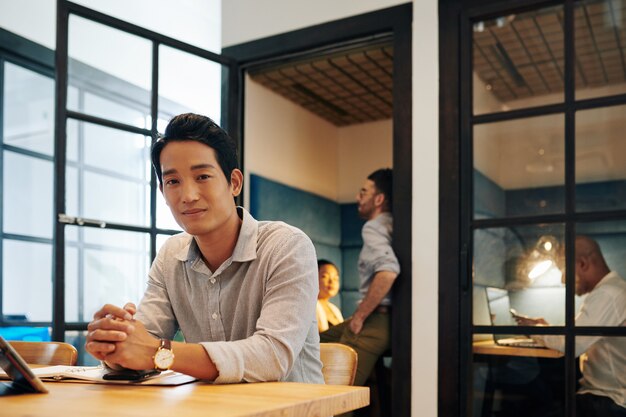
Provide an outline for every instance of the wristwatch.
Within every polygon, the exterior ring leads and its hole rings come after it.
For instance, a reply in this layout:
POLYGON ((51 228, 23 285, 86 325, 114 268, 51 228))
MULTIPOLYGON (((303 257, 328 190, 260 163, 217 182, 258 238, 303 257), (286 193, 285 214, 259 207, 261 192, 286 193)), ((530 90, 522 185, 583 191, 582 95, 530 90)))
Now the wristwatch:
POLYGON ((171 345, 171 341, 167 339, 161 339, 161 343, 155 354, 153 358, 154 365, 156 370, 163 371, 169 370, 173 364, 175 356, 172 349, 171 345))

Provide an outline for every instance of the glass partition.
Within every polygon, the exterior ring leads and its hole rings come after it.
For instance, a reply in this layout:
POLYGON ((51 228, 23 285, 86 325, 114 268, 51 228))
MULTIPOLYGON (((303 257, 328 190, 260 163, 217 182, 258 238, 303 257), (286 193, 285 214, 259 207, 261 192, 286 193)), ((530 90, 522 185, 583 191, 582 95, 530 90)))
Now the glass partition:
POLYGON ((564 98, 564 42, 562 22, 563 16, 563 6, 555 6, 522 13, 513 13, 486 20, 479 20, 473 23, 473 40, 472 44, 473 58, 473 114, 480 114, 507 111, 562 102, 564 98))
POLYGON ((576 210, 583 212, 602 210, 615 210, 626 209, 626 164, 624 160, 626 153, 626 142, 622 133, 626 131, 626 105, 621 105, 578 111, 576 116, 576 210))
POLYGON ((68 109, 142 128, 149 128, 151 123, 150 110, 152 67, 152 42, 139 37, 75 15, 70 15, 68 39, 68 86, 78 88, 82 94, 78 103, 68 102, 68 109))
POLYGON ((626 64, 625 59, 626 49, 626 0, 586 0, 576 2, 574 12, 576 68, 576 99, 584 99, 626 93, 626 64))
POLYGON ((177 114, 191 112, 206 115, 219 124, 221 116, 222 65, 192 54, 162 45, 159 48, 159 107, 160 115, 169 115, 168 119, 177 114))
POLYGON ((473 156, 474 176, 473 180, 474 210, 474 218, 494 218, 559 213, 564 211, 564 162, 565 152, 564 129, 565 125, 563 114, 551 115, 475 125, 473 133, 473 156))
POLYGON ((83 122, 73 121, 71 125, 77 124, 79 135, 77 143, 79 159, 75 162, 68 158, 68 173, 66 177, 68 197, 66 210, 69 215, 110 222, 148 226, 150 221, 149 202, 150 174, 150 138, 144 136, 83 122))
POLYGON ((67 234, 77 238, 66 240, 66 320, 79 322, 90 321, 96 310, 106 303, 110 303, 122 306, 128 302, 139 303, 146 286, 150 261, 149 244, 149 234, 87 227, 67 226, 67 228, 76 230, 67 234))
POLYGON ((474 231, 473 300, 473 325, 513 326, 517 325, 512 313, 535 317, 542 317, 552 325, 565 325, 564 250, 564 224, 559 224, 478 229, 474 231))

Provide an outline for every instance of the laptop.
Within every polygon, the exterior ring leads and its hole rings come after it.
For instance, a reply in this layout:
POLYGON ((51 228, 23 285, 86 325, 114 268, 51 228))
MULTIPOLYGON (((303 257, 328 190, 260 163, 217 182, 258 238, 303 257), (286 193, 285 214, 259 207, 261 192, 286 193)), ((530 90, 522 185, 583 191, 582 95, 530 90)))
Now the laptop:
MULTIPOLYGON (((489 287, 485 287, 488 303, 487 303, 492 326, 513 326, 517 325, 510 312, 510 301, 508 291, 499 288, 489 287)), ((498 334, 494 334, 494 341, 496 345, 514 347, 537 348, 546 348, 528 336, 518 336, 498 334)))
POLYGON ((26 393, 47 393, 48 391, 38 377, 33 374, 31 370, 23 359, 7 341, 0 335, 0 366, 7 374, 12 381, 11 383, 0 383, 0 395, 12 395, 26 393))

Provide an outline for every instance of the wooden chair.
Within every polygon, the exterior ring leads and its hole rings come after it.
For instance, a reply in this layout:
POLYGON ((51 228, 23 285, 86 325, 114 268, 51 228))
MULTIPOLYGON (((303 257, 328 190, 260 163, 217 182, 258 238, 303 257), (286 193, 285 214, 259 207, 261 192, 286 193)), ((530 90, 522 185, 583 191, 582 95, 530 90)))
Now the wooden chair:
POLYGON ((353 385, 356 373, 358 358, 357 352, 349 346, 338 343, 320 343, 320 358, 323 365, 322 371, 324 378, 326 384, 335 385, 353 385))
POLYGON ((8 341, 11 345, 23 358, 28 364, 53 365, 76 365, 78 354, 76 348, 72 345, 68 343, 56 342, 41 342, 19 341, 8 341))

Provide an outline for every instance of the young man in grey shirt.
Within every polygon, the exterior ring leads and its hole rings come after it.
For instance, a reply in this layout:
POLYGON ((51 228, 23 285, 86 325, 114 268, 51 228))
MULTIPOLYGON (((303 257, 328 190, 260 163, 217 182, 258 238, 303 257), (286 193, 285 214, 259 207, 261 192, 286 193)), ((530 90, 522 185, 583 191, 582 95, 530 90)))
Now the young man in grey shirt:
POLYGON ((152 160, 159 182, 160 189, 177 222, 185 232, 168 239, 152 264, 147 289, 138 308, 130 302, 123 307, 107 304, 98 311, 89 325, 86 346, 87 351, 110 366, 134 369, 170 369, 203 379, 223 383, 270 381, 290 381, 323 383, 315 312, 318 284, 315 250, 309 238, 299 230, 280 222, 258 222, 244 209, 235 205, 234 198, 241 192, 243 175, 237 167, 236 145, 228 134, 207 117, 183 113, 170 121, 163 137, 152 146, 152 160), (186 343, 171 341, 178 329, 182 330, 186 343))

